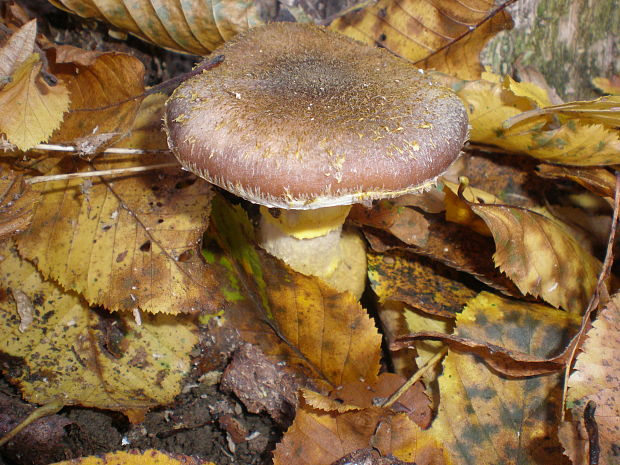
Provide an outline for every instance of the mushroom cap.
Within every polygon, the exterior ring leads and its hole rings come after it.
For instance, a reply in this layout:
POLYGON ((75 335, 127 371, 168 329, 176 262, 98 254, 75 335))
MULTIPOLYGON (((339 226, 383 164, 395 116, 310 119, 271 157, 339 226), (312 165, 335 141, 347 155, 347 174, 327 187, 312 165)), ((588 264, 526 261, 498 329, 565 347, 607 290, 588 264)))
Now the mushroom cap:
POLYGON ((458 156, 466 138, 468 125, 466 112, 459 98, 450 90, 434 82, 410 64, 382 49, 370 47, 321 27, 295 23, 274 23, 249 30, 213 52, 212 56, 224 54, 224 62, 216 68, 187 80, 177 88, 167 103, 165 122, 169 145, 183 167, 214 184, 257 204, 288 209, 310 209, 368 201, 379 198, 394 197, 428 188, 458 156))

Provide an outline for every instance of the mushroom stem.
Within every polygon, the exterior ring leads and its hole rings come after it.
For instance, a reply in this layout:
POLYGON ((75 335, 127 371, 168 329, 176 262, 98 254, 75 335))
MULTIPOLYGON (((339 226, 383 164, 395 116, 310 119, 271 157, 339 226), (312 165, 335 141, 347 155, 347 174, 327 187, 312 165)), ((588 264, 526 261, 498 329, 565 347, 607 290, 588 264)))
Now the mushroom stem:
POLYGON ((261 224, 259 236, 262 247, 270 253, 286 262, 291 268, 304 274, 318 276, 333 287, 341 291, 350 291, 356 298, 360 297, 365 287, 366 265, 365 247, 358 234, 341 231, 351 206, 339 206, 310 210, 286 210, 261 208, 261 224))

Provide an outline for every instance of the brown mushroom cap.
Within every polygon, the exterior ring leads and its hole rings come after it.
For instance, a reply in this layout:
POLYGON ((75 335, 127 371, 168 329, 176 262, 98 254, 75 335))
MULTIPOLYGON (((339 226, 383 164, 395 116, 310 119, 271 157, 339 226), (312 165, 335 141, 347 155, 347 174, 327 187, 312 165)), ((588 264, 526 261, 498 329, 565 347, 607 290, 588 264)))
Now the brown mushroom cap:
POLYGON ((456 159, 467 136, 467 117, 463 105, 455 94, 426 77, 421 71, 384 50, 367 46, 320 27, 294 23, 275 23, 252 29, 214 52, 226 56, 221 66, 185 81, 168 100, 165 121, 169 145, 184 167, 211 182, 252 202, 272 207, 306 209, 343 205, 418 191, 432 183, 456 159))

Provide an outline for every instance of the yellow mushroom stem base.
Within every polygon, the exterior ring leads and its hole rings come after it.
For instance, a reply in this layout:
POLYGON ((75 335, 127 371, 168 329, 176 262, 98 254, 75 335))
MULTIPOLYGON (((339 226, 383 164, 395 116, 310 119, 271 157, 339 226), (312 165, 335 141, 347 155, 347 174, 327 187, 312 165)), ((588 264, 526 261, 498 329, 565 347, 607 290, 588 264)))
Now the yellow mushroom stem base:
POLYGON ((261 208, 261 223, 259 236, 262 247, 270 253, 284 261, 295 270, 304 274, 318 276, 339 291, 349 291, 358 299, 364 291, 366 280, 366 255, 365 244, 357 232, 341 230, 351 206, 309 210, 289 210, 261 208))

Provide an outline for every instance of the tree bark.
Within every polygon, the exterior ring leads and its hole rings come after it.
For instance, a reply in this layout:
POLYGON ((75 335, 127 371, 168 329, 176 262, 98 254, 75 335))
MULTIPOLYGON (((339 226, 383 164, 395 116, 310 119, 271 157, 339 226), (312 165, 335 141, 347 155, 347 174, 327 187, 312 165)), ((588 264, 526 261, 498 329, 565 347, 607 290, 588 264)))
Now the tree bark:
POLYGON ((515 22, 515 29, 498 34, 486 47, 482 55, 483 63, 492 67, 493 71, 503 74, 517 75, 517 66, 533 67, 542 73, 550 85, 566 101, 595 98, 599 94, 590 80, 595 77, 609 77, 620 72, 620 0, 519 0, 509 8, 515 22))

